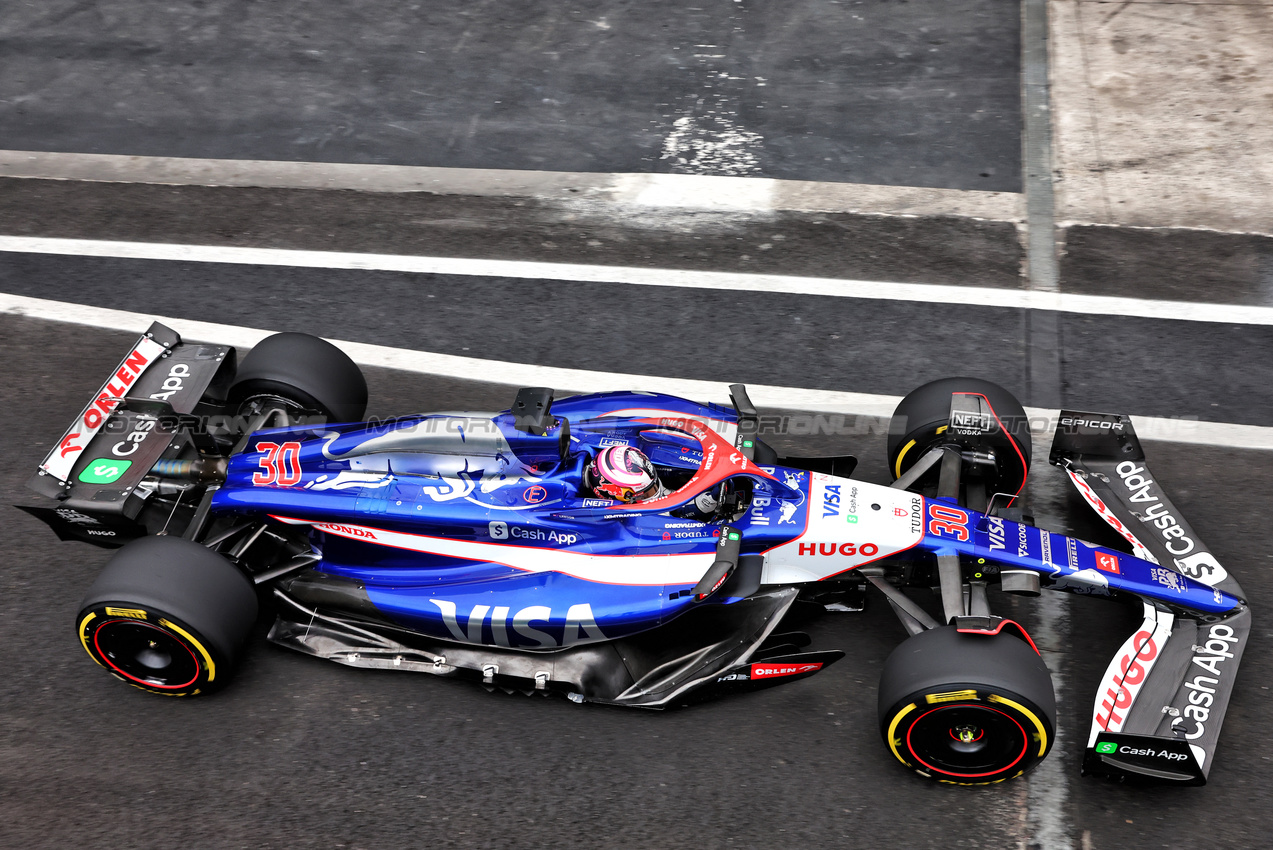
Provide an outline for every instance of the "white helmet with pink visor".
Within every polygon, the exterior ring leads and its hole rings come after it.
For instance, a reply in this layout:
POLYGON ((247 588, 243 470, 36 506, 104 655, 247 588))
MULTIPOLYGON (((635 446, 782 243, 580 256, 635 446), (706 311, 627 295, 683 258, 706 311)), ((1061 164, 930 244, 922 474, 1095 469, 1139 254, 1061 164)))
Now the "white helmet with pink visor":
POLYGON ((643 452, 631 445, 616 445, 602 449, 588 467, 586 484, 597 497, 618 500, 628 503, 646 500, 661 495, 663 490, 654 466, 643 452))

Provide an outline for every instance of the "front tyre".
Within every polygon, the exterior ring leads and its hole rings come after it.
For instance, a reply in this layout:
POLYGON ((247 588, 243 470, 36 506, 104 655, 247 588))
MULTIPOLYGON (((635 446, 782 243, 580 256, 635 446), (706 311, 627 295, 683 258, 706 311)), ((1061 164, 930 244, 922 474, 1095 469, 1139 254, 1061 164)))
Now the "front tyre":
POLYGON ((1049 673, 1041 658, 1026 642, 1006 633, 994 636, 960 634, 953 626, 924 631, 901 644, 887 659, 880 684, 879 713, 882 734, 889 749, 901 763, 927 778, 954 784, 991 784, 1020 776, 1035 767, 1048 754, 1055 738, 1056 718, 1055 698, 1049 673))
POLYGON ((257 616, 257 598, 251 581, 226 559, 196 543, 173 537, 154 537, 135 540, 119 550, 106 565, 84 599, 76 621, 79 640, 94 661, 125 682, 150 692, 172 696, 193 696, 221 688, 231 676, 241 648, 257 616))
POLYGON ((986 484, 997 490, 1014 495, 1024 486, 1031 459, 1031 440, 1029 420, 1020 402, 1005 389, 989 381, 967 377, 955 377, 929 382, 909 392, 897 406, 890 421, 887 449, 888 466, 894 479, 899 478, 930 449, 947 441, 949 437, 951 394, 958 393, 979 395, 985 398, 999 426, 983 437, 984 447, 995 452, 996 465, 986 484))

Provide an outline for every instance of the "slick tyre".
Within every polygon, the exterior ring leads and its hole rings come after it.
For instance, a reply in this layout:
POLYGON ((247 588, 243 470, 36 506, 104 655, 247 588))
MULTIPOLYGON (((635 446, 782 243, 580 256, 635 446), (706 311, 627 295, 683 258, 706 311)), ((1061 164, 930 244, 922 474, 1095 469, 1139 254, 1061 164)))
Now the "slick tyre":
POLYGON ((145 691, 172 696, 194 696, 221 688, 232 675, 241 648, 258 614, 258 601, 252 582, 229 561, 194 542, 172 537, 149 537, 132 541, 112 556, 86 595, 76 620, 79 641, 92 658, 116 677, 145 691))
POLYGON ((268 337, 251 350, 241 363, 229 392, 229 401, 240 406, 256 398, 277 398, 294 403, 297 407, 318 411, 336 423, 362 420, 368 397, 366 381, 358 366, 340 349, 320 338, 300 333, 280 333, 268 337))
POLYGON ((950 626, 924 631, 906 640, 888 657, 881 678, 878 703, 881 733, 890 752, 905 766, 927 778, 947 783, 975 785, 996 783, 1022 775, 1037 765, 1048 754, 1055 738, 1056 718, 1055 698, 1050 675, 1041 658, 1028 643, 1012 635, 967 635, 950 626))
POLYGON ((897 406, 890 422, 887 449, 889 470, 895 480, 900 477, 933 446, 943 442, 948 427, 952 393, 970 393, 985 396, 1001 428, 983 437, 987 448, 994 450, 998 463, 998 478, 993 483, 998 491, 1016 495, 1024 484, 1031 458, 1031 443, 1029 421, 1021 404, 1011 393, 994 383, 977 378, 956 377, 937 380, 923 385, 908 393, 897 406))

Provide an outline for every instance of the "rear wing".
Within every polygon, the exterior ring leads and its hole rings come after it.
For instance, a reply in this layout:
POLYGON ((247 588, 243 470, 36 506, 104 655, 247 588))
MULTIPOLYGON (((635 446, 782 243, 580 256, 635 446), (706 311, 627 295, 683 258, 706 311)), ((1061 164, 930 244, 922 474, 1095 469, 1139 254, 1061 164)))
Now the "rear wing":
POLYGON ((1221 591, 1243 602, 1221 616, 1144 600, 1143 625, 1121 646, 1108 667, 1096 699, 1083 772, 1187 785, 1204 785, 1210 770, 1218 737, 1250 631, 1250 612, 1243 589, 1219 562, 1155 481, 1128 416, 1061 411, 1049 461, 1063 468, 1079 492, 1103 520, 1127 540, 1137 557, 1159 565, 1157 580, 1170 588, 1182 575, 1211 587, 1219 603, 1221 591))
POLYGON ((60 501, 59 511, 131 519, 135 518, 143 503, 135 489, 158 460, 179 450, 190 437, 182 425, 182 415, 194 414, 205 395, 223 393, 234 374, 235 352, 231 347, 183 343, 176 331, 156 322, 140 337, 45 458, 28 483, 29 489, 60 501))

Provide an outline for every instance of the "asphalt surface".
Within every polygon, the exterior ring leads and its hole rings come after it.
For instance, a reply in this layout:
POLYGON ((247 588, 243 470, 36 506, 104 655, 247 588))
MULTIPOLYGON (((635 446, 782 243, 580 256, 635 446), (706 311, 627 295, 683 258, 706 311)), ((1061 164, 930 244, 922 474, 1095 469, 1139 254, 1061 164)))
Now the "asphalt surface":
POLYGON ((957 217, 778 212, 771 210, 716 212, 627 206, 584 199, 549 201, 410 193, 382 193, 156 185, 0 178, 0 232, 16 235, 408 254, 746 272, 1015 288, 1021 287, 1022 247, 1014 223, 957 217))
MULTIPOLYGON (((706 380, 902 395, 920 384, 958 372, 994 380, 1016 394, 1028 407, 1057 404, 1026 381, 1026 310, 977 306, 522 279, 0 253, 0 291, 41 298, 52 292, 77 303, 283 331, 303 331, 333 338, 500 361, 706 380)), ((1273 382, 1273 327, 1058 314, 1060 405, 1076 409, 1263 425, 1273 419, 1273 403, 1262 390, 1273 382)))
POLYGON ((1060 267, 1063 290, 1102 295, 1130 295, 1134 297, 1268 306, 1273 304, 1273 237, 1249 233, 1223 233, 1202 229, 1158 229, 1099 226, 1071 226, 1067 231, 1060 267))
MULTIPOLYGON (((1022 288, 1023 243, 1014 223, 971 218, 776 211, 713 211, 639 208, 578 198, 556 201, 444 195, 416 192, 390 194, 353 191, 208 187, 0 178, 0 231, 7 235, 409 254, 743 272, 1006 288, 1022 288)), ((1097 295, 1273 307, 1273 237, 1195 229, 1158 229, 1073 225, 1066 228, 1058 262, 1061 291, 1097 295)))
MULTIPOLYGON (((7 508, 0 628, 4 675, 0 683, 0 817, 9 846, 235 847, 556 847, 568 843, 599 847, 869 847, 996 848, 1025 846, 1042 775, 993 787, 960 790, 928 783, 896 766, 880 742, 875 723, 875 685, 881 663, 904 632, 878 598, 864 614, 829 615, 809 627, 816 646, 846 648, 848 657, 811 680, 680 711, 645 713, 509 695, 423 675, 356 671, 266 644, 264 617, 238 677, 223 693, 186 702, 161 699, 127 687, 94 666, 74 639, 73 619, 79 601, 109 552, 59 541, 35 519, 7 508)), ((1264 847, 1264 811, 1248 803, 1273 795, 1264 731, 1273 721, 1273 703, 1262 696, 1273 680, 1268 631, 1256 621, 1208 787, 1145 790, 1077 776, 1077 762, 1098 680, 1115 649, 1137 624, 1135 612, 1106 601, 1063 598, 1051 657, 1062 680, 1061 732, 1048 789, 1064 789, 1056 816, 1072 847, 1264 847)), ((20 484, 127 345, 131 336, 0 316, 0 353, 7 368, 0 403, 15 412, 0 457, 0 499, 33 504, 20 484)), ((1273 498, 1273 479, 1261 454, 1149 444, 1151 467, 1186 516, 1245 585, 1257 614, 1273 603, 1268 554, 1258 534, 1273 498)), ((373 416, 440 407, 486 409, 507 405, 511 388, 369 369, 373 416)), ((1029 498, 1040 524, 1109 544, 1110 533, 1066 488, 1055 468, 1038 465, 1029 498)), ((846 447, 860 451, 862 478, 886 481, 881 435, 778 440, 787 449, 846 447)), ((1037 628, 1037 603, 998 598, 996 608, 1037 628)))
POLYGON ((604 0, 550 5, 523 0, 455 4, 382 0, 330 5, 293 0, 186 0, 158 5, 125 0, 51 0, 7 7, 0 17, 0 127, 10 149, 215 158, 295 160, 568 171, 702 173, 1020 192, 1019 9, 1012 0, 916 0, 890 4, 860 0, 794 0, 779 4, 737 0, 705 0, 698 4, 604 0))

